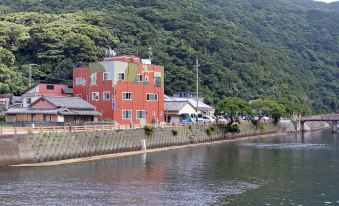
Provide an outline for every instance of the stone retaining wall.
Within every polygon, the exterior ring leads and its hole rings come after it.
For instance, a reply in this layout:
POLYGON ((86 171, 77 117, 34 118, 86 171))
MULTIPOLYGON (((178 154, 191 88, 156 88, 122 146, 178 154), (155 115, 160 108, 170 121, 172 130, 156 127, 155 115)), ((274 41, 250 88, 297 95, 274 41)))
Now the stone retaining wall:
POLYGON ((243 125, 242 132, 238 134, 224 133, 224 125, 212 125, 184 126, 168 128, 157 128, 155 132, 150 136, 145 136, 143 129, 120 130, 104 131, 56 133, 28 134, 26 135, 13 135, 0 138, 0 166, 28 163, 33 163, 84 157, 122 152, 141 150, 141 140, 145 138, 147 148, 156 148, 205 142, 221 140, 255 135, 273 133, 279 129, 268 123, 263 131, 253 129, 248 125, 243 125), (214 127, 214 131, 209 135, 207 135, 206 128, 214 127), (177 133, 176 135, 172 134, 174 129, 177 133))

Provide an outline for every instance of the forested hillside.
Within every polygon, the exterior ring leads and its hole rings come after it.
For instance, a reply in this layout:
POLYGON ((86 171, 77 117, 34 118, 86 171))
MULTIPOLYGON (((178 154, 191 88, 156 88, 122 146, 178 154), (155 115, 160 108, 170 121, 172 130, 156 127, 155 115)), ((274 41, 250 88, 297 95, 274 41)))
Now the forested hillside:
POLYGON ((293 101, 309 105, 317 112, 333 111, 339 103, 339 12, 337 4, 326 4, 302 0, 146 0, 0 0, 0 92, 11 92, 18 93, 27 87, 27 69, 29 64, 33 64, 34 81, 70 82, 73 67, 102 59, 106 47, 138 49, 142 57, 146 57, 148 47, 154 48, 154 63, 164 65, 166 69, 166 94, 178 90, 194 91, 194 59, 199 56, 200 62, 202 91, 208 103, 214 103, 226 96, 238 96, 248 100, 264 97, 286 96, 293 101))

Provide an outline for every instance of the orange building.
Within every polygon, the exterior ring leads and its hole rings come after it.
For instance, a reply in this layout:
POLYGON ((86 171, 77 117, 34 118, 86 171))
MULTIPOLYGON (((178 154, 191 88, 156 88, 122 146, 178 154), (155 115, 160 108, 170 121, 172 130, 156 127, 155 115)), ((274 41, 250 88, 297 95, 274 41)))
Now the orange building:
POLYGON ((120 124, 126 125, 131 124, 150 124, 164 121, 164 67, 152 64, 149 59, 143 60, 132 54, 128 54, 118 55, 107 58, 100 62, 92 63, 87 66, 73 69, 73 86, 74 96, 79 96, 96 107, 97 111, 101 113, 98 120, 111 120, 120 124))

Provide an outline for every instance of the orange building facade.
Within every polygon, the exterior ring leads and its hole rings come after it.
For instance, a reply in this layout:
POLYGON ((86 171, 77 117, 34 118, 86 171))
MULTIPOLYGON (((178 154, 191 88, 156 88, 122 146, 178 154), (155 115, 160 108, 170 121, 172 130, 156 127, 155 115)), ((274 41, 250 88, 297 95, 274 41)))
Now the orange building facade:
POLYGON ((101 113, 99 117, 99 121, 110 120, 122 125, 135 124, 145 125, 164 121, 164 67, 152 64, 147 60, 142 60, 138 57, 132 56, 106 57, 103 61, 89 64, 89 66, 76 68, 73 71, 73 90, 74 96, 78 96, 95 106, 97 111, 101 113))

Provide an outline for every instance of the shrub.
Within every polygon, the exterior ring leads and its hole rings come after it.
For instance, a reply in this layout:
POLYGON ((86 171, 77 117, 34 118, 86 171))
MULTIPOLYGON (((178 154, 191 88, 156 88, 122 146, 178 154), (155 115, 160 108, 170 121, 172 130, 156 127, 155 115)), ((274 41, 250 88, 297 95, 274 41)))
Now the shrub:
POLYGON ((240 133, 241 129, 240 131, 240 128, 238 124, 233 124, 228 126, 228 131, 232 133, 240 133))
POLYGON ((262 122, 259 123, 259 128, 261 131, 262 132, 263 132, 265 128, 265 124, 262 122))
POLYGON ((254 127, 255 125, 255 127, 257 130, 258 126, 259 121, 254 119, 252 119, 251 122, 254 127))
POLYGON ((208 136, 210 136, 212 133, 212 131, 210 127, 208 128, 206 128, 205 131, 208 136))
POLYGON ((144 127, 144 131, 146 136, 151 136, 155 131, 155 127, 149 125, 145 125, 144 127))
POLYGON ((176 136, 178 135, 178 131, 173 129, 172 131, 172 135, 175 136, 176 136))
POLYGON ((214 132, 215 130, 215 128, 211 126, 210 128, 211 132, 214 132))

